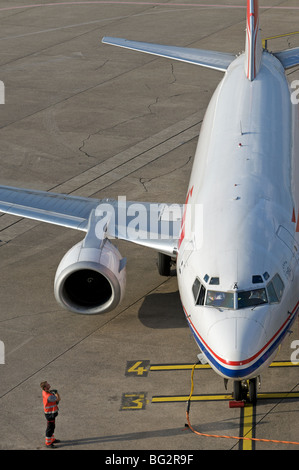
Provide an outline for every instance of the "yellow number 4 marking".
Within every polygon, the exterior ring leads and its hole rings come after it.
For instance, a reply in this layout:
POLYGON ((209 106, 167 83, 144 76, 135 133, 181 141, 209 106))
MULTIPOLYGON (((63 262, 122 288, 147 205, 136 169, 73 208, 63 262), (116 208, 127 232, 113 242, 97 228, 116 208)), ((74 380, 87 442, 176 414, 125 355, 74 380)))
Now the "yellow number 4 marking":
POLYGON ((149 369, 150 361, 146 360, 142 360, 140 361, 128 361, 127 364, 126 371, 126 375, 130 375, 131 374, 139 376, 147 376, 148 374, 149 369))

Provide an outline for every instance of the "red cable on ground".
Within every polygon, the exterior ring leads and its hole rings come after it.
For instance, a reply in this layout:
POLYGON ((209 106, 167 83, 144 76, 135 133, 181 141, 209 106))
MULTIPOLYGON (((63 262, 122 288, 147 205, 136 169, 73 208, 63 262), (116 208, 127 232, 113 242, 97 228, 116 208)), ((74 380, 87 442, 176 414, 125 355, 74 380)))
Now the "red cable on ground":
POLYGON ((186 415, 186 417, 188 425, 191 431, 200 436, 206 437, 217 438, 233 439, 238 440, 246 440, 263 442, 267 442, 283 444, 299 445, 299 442, 288 441, 284 441, 271 439, 251 438, 247 437, 235 436, 217 435, 202 433, 197 431, 191 426, 189 418, 189 414, 187 410, 186 415))
POLYGON ((196 434, 203 437, 218 438, 232 439, 239 440, 245 440, 263 442, 277 443, 281 444, 298 445, 299 447, 299 442, 293 441, 286 441, 270 439, 254 438, 236 436, 216 435, 204 433, 197 431, 192 427, 189 418, 189 414, 191 403, 191 398, 193 394, 194 385, 193 378, 194 372, 196 365, 195 363, 192 368, 191 375, 191 389, 189 397, 187 404, 186 417, 188 426, 191 431, 196 434))

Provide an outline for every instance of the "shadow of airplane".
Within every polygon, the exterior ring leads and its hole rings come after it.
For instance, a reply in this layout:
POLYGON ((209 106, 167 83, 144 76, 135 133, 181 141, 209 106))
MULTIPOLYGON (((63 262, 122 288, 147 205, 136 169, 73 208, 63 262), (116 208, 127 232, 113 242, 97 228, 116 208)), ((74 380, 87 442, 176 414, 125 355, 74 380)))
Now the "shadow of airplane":
POLYGON ((178 328, 184 328, 188 327, 182 307, 178 291, 174 292, 168 293, 157 293, 146 295, 138 314, 140 322, 145 326, 149 328, 159 329, 178 328))

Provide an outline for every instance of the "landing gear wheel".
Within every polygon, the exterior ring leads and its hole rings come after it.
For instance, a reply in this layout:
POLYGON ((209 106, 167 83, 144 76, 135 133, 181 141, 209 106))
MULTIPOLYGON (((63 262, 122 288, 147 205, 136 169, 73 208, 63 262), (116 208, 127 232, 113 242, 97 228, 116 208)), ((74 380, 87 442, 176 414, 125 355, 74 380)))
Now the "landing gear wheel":
POLYGON ((160 275, 165 276, 170 276, 171 258, 170 256, 160 253, 158 253, 158 271, 160 275))
POLYGON ((249 402, 255 404, 257 401, 257 378, 254 378, 249 380, 249 402))
POLYGON ((241 401, 243 398, 243 391, 242 382, 240 381, 234 381, 233 384, 233 396, 235 401, 241 401))

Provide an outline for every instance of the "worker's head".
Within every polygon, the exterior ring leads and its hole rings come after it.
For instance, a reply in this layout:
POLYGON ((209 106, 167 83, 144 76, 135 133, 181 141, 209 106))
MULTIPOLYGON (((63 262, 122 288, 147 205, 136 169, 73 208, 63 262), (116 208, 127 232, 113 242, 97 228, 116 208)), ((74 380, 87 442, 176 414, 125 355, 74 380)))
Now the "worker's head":
POLYGON ((41 389, 46 391, 50 389, 50 386, 47 381, 43 381, 45 382, 41 382, 40 385, 41 389))

